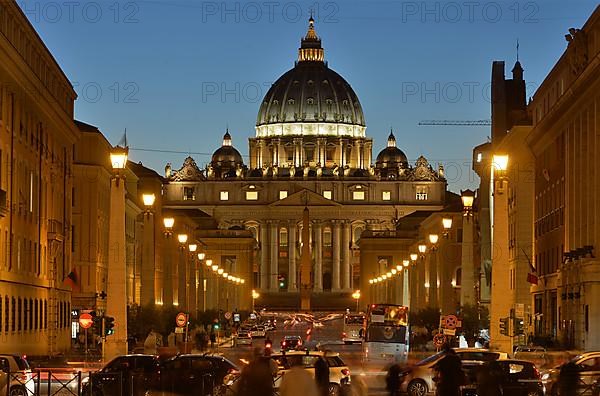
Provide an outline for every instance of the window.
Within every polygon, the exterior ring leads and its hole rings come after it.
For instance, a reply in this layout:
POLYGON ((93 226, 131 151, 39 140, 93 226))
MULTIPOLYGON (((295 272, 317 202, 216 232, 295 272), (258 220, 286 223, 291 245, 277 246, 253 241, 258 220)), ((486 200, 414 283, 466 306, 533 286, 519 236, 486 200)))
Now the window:
POLYGON ((427 188, 426 186, 417 186, 416 189, 416 200, 426 200, 428 199, 427 188))
POLYGON ((479 163, 482 161, 482 153, 480 152, 477 153, 476 162, 479 163))
POLYGON ((323 194, 324 198, 328 199, 332 199, 332 191, 330 190, 327 190, 323 191, 323 194))
POLYGON ((283 190, 279 191, 279 199, 281 200, 287 198, 288 194, 288 191, 286 190, 283 190))
POLYGON ((391 192, 389 191, 383 191, 382 194, 382 200, 386 201, 390 201, 391 199, 391 192))
POLYGON ((323 245, 327 247, 331 247, 332 245, 332 233, 330 228, 325 228, 323 231, 323 245))
POLYGON ((288 245, 288 234, 287 229, 283 228, 280 229, 279 238, 279 243, 280 247, 284 247, 288 245))
POLYGON ((229 195, 228 191, 221 191, 220 194, 220 200, 223 201, 228 201, 229 199, 229 195))
POLYGON ((250 201, 254 201, 258 200, 258 192, 256 191, 247 191, 246 194, 246 200, 250 201))
POLYGON ((365 198, 365 192, 363 191, 353 191, 352 196, 353 196, 353 200, 364 200, 365 198))
POLYGON ((183 194, 183 200, 195 200, 194 189, 194 187, 184 187, 183 194))

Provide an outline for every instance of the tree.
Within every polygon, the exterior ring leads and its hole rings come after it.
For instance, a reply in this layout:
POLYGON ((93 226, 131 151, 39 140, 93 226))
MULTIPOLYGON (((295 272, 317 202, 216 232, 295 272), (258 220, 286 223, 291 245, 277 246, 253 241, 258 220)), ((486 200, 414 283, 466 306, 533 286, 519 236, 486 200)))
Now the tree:
POLYGON ((460 315, 462 322, 461 332, 470 347, 475 345, 475 341, 480 337, 480 331, 484 329, 489 329, 489 311, 485 306, 481 306, 466 304, 460 308, 460 315))
POLYGON ((423 327, 427 330, 430 335, 434 329, 439 329, 440 313, 439 308, 435 307, 426 307, 413 314, 411 318, 412 323, 418 326, 423 327))

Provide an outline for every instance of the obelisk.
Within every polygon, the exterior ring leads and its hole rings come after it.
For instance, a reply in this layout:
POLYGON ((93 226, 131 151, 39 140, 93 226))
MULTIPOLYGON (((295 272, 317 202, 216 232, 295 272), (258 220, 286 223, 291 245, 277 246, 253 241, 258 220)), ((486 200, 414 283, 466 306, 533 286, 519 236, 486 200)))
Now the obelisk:
POLYGON ((305 207, 303 214, 302 243, 300 269, 300 297, 301 303, 299 308, 303 311, 311 311, 310 302, 312 287, 311 277, 312 263, 310 248, 310 229, 309 212, 308 207, 305 207))

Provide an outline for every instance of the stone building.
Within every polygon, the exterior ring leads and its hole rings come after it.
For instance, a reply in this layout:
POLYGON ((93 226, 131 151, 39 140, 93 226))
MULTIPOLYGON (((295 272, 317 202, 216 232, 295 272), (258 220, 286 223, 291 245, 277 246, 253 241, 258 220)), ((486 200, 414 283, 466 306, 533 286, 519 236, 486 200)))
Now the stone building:
POLYGON ((223 263, 225 271, 239 274, 249 282, 249 287, 261 290, 261 302, 269 306, 297 307, 299 298, 300 254, 302 244, 310 243, 310 289, 313 293, 313 305, 324 308, 343 307, 349 304, 351 290, 368 288, 361 274, 377 264, 361 261, 359 242, 363 231, 392 230, 407 216, 415 212, 442 210, 445 204, 446 184, 442 168, 434 169, 423 156, 411 165, 407 157, 397 146, 396 137, 390 132, 387 144, 372 161, 372 139, 366 136, 366 123, 358 97, 350 85, 324 61, 324 51, 311 18, 307 34, 302 40, 295 66, 279 78, 268 91, 258 110, 255 137, 249 139, 249 161, 245 163, 241 154, 233 145, 232 135, 227 131, 223 137, 222 146, 215 151, 209 164, 202 170, 192 158, 187 158, 180 169, 166 168, 163 200, 165 208, 176 212, 180 210, 195 211, 195 217, 210 217, 218 230, 247 230, 255 243, 254 250, 240 257, 234 255, 224 263, 223 254, 216 251, 211 259, 223 263), (310 225, 309 240, 302 240, 302 217, 304 208, 309 209, 310 225))
POLYGON ((15 353, 15 345, 19 345, 19 352, 28 355, 46 355, 64 352, 70 349, 71 303, 70 287, 63 282, 72 269, 71 246, 73 167, 73 147, 78 135, 78 130, 73 121, 73 108, 76 95, 70 83, 15 1, 0 2, 0 114, 0 353, 15 353))

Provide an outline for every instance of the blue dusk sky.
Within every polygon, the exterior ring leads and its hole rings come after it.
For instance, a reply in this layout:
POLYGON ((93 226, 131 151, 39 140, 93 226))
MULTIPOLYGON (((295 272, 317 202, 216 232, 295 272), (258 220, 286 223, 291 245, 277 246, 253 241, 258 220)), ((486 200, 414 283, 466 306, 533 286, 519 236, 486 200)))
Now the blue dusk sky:
POLYGON ((470 169, 471 150, 490 136, 490 127, 418 126, 418 121, 434 119, 471 120, 490 119, 490 82, 492 60, 505 60, 507 77, 516 59, 516 41, 531 96, 566 48, 565 35, 570 27, 581 28, 598 3, 590 0, 428 1, 240 1, 145 0, 133 1, 17 1, 80 95, 76 103, 76 119, 98 126, 114 145, 120 140, 126 127, 131 159, 163 173, 167 161, 178 169, 189 152, 202 168, 210 159, 211 153, 220 146, 227 125, 233 137, 233 143, 247 159, 249 137, 253 136, 258 107, 270 85, 294 64, 301 37, 305 34, 310 10, 314 11, 316 31, 322 40, 328 65, 342 75, 358 93, 366 118, 368 135, 374 139, 373 157, 384 147, 391 126, 399 145, 412 162, 422 154, 434 165, 444 163, 451 191, 475 186, 476 180, 470 169))

